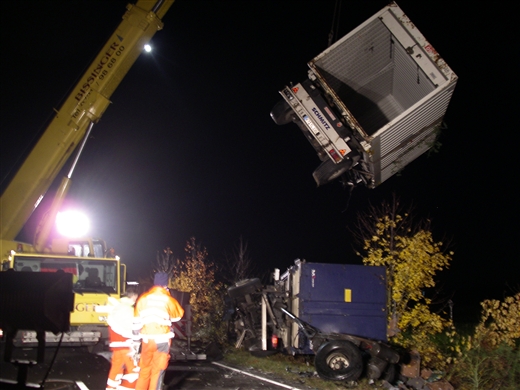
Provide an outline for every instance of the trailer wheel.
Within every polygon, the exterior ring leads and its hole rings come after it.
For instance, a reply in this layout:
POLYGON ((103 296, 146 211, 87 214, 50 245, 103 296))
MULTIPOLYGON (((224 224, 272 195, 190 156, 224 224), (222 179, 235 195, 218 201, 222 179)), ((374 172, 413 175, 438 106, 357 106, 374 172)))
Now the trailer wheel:
POLYGON ((350 169, 352 165, 352 160, 343 160, 340 164, 335 164, 332 160, 328 159, 319 165, 320 166, 313 172, 313 176, 318 186, 324 185, 333 180, 339 177, 350 169))
POLYGON ((339 381, 348 380, 356 380, 361 376, 363 369, 363 362, 360 350, 352 342, 341 340, 334 340, 322 345, 317 352, 315 358, 315 367, 317 372, 323 379, 339 381))
POLYGON ((248 279, 237 282, 235 285, 228 288, 228 295, 233 299, 241 297, 255 292, 263 286, 258 278, 248 279))
POLYGON ((285 100, 281 100, 276 104, 271 111, 270 115, 274 122, 278 125, 284 125, 289 123, 293 121, 296 117, 293 111, 289 105, 285 100))
POLYGON ((389 363, 385 370, 379 379, 384 380, 393 385, 397 382, 399 375, 399 366, 396 364, 389 363))

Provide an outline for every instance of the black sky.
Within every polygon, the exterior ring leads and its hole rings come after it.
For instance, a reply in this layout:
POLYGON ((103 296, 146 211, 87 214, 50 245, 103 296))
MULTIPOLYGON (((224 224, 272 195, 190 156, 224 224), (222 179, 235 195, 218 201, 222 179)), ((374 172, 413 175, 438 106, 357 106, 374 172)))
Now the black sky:
MULTIPOLYGON (((154 54, 141 56, 111 98, 113 103, 97 126, 75 173, 70 198, 91 216, 93 234, 107 240, 127 263, 132 279, 147 273, 157 251, 169 245, 180 258, 185 242, 194 235, 216 261, 232 250, 241 235, 248 242, 251 257, 264 270, 289 267, 297 257, 314 262, 361 263, 354 253, 350 229, 358 213, 396 194, 404 204, 415 203, 419 217, 431 217, 436 241, 449 240, 455 253, 451 269, 445 273, 446 293, 454 292, 454 304, 478 309, 479 300, 500 297, 519 284, 520 264, 517 248, 520 238, 517 185, 519 174, 517 158, 518 137, 518 52, 515 45, 519 28, 507 1, 484 6, 434 1, 398 1, 400 6, 460 78, 445 119, 449 129, 442 133, 440 153, 421 157, 375 190, 357 188, 350 194, 336 182, 317 189, 311 175, 320 161, 296 125, 276 126, 268 114, 279 98, 278 91, 289 83, 305 80, 308 61, 326 48, 335 4, 333 0, 279 1, 177 0, 164 18, 165 28, 153 38, 154 54)), ((6 2, 2 4, 1 171, 4 178, 39 134, 62 101, 120 21, 127 1, 52 0, 6 2)), ((343 1, 337 36, 341 37, 386 5, 387 1, 343 1)))

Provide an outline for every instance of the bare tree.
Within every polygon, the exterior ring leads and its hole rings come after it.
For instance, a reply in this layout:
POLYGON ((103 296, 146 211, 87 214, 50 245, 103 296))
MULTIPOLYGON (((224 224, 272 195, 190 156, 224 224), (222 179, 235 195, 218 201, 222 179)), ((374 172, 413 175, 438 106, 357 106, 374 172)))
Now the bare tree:
POLYGON ((251 277, 255 269, 253 261, 248 251, 248 242, 243 240, 242 236, 241 236, 238 243, 233 249, 231 255, 225 254, 224 257, 224 265, 225 271, 222 276, 227 283, 233 284, 241 280, 247 279, 251 277))
POLYGON ((371 204, 366 212, 358 214, 355 226, 351 231, 356 243, 362 247, 365 245, 365 240, 376 235, 378 230, 377 223, 381 217, 386 216, 393 222, 388 233, 391 241, 391 245, 392 249, 394 245, 394 238, 397 233, 414 233, 422 229, 430 230, 429 220, 424 220, 416 221, 414 214, 415 206, 411 205, 407 207, 402 206, 398 197, 392 193, 392 201, 383 201, 378 207, 371 204))
POLYGON ((176 266, 177 262, 169 246, 162 251, 157 251, 156 260, 153 266, 153 271, 156 272, 166 273, 169 275, 171 275, 176 266))

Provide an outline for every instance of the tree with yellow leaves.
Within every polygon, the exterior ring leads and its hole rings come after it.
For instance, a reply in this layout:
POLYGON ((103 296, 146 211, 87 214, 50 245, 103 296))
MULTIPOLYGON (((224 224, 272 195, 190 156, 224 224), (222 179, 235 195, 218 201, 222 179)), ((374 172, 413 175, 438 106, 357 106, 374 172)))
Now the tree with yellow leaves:
POLYGON ((440 333, 451 325, 451 320, 431 311, 432 299, 426 294, 427 290, 435 287, 435 274, 449 266, 453 252, 445 253, 442 242, 435 242, 428 228, 428 221, 414 224, 410 213, 403 213, 394 197, 392 205, 385 201, 379 209, 372 207, 369 213, 359 216, 358 223, 364 251, 362 255, 364 265, 375 266, 385 266, 387 270, 387 304, 390 341, 404 347, 418 350, 424 362, 438 364, 443 361, 442 356, 431 337, 440 333))
POLYGON ((216 280, 216 266, 208 257, 207 250, 193 237, 186 243, 184 260, 177 260, 173 268, 171 284, 171 288, 181 291, 190 293, 190 303, 192 307, 194 338, 205 342, 214 341, 222 341, 224 337, 225 333, 221 320, 223 316, 224 304, 222 297, 222 284, 216 280))
POLYGON ((511 347, 515 347, 517 342, 520 338, 520 293, 517 293, 513 296, 506 296, 503 301, 493 300, 486 300, 481 302, 482 310, 481 319, 475 330, 475 338, 480 340, 488 346, 494 349, 504 343, 511 347))
POLYGON ((481 389, 485 390, 492 389, 517 390, 520 379, 520 291, 512 296, 507 296, 501 301, 492 299, 481 302, 482 309, 480 321, 471 335, 458 335, 453 331, 452 336, 452 344, 451 348, 453 356, 447 358, 452 366, 449 370, 450 380, 458 389, 465 390, 481 389))

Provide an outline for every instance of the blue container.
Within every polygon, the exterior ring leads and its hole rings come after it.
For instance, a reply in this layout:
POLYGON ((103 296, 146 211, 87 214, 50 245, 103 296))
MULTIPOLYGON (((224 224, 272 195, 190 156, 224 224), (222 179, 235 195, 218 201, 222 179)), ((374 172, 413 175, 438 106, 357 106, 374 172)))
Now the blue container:
POLYGON ((385 267, 380 267, 357 265, 310 263, 301 263, 295 267, 301 267, 300 282, 300 290, 297 296, 299 300, 299 310, 298 317, 326 333, 344 333, 383 341, 387 341, 386 282, 385 267))

